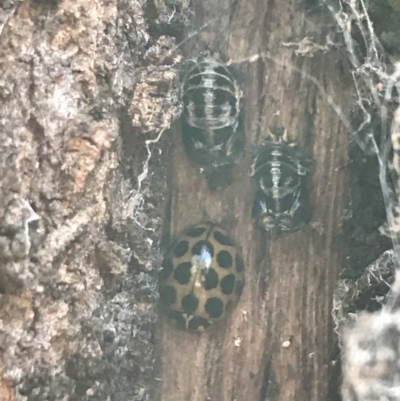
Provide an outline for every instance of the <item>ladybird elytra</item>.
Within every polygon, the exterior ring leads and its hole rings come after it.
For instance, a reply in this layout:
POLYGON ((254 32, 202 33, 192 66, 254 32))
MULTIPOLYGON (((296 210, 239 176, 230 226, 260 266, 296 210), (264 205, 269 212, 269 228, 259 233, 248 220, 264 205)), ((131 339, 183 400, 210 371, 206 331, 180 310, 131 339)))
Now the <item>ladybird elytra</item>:
POLYGON ((243 105, 243 95, 235 69, 211 58, 202 58, 191 60, 186 64, 185 73, 182 77, 183 81, 181 93, 183 106, 182 127, 182 137, 187 154, 202 168, 211 189, 214 189, 228 185, 231 181, 232 168, 244 154, 245 141, 243 105))
POLYGON ((225 315, 237 302, 240 297, 244 284, 244 262, 234 242, 220 226, 211 222, 204 222, 190 228, 181 233, 164 259, 160 279, 160 300, 162 308, 166 311, 168 319, 179 329, 194 331, 201 331, 207 328, 213 323, 222 319, 225 315))
POLYGON ((277 238, 285 232, 295 232, 310 222, 312 213, 308 195, 307 181, 312 164, 312 159, 304 155, 298 145, 293 142, 289 142, 281 136, 277 137, 270 135, 256 150, 251 174, 256 185, 256 193, 252 215, 256 218, 258 226, 269 233, 272 238, 277 238))

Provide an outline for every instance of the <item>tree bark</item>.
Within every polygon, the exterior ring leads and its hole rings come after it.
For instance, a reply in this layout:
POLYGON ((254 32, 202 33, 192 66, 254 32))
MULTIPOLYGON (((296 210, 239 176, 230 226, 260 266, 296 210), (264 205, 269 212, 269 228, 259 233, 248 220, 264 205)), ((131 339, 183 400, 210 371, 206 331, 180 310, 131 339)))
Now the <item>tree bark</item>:
POLYGON ((190 8, 187 2, 112 0, 25 0, 2 2, 0 11, 0 400, 179 400, 321 400, 327 397, 333 335, 331 319, 332 293, 344 253, 338 238, 345 201, 347 136, 331 100, 346 110, 346 80, 335 52, 300 53, 304 46, 295 46, 308 36, 324 45, 327 32, 322 32, 320 16, 309 15, 298 2, 207 0, 190 8), (311 194, 314 211, 312 223, 302 230, 271 243, 255 227, 250 215, 254 193, 248 172, 251 162, 250 151, 235 169, 232 186, 212 194, 197 168, 187 159, 176 122, 170 135, 164 131, 180 116, 177 100, 177 64, 180 48, 175 49, 175 43, 183 40, 192 22, 193 37, 182 46, 185 58, 207 47, 227 55, 245 73, 246 131, 248 148, 262 140, 274 119, 287 128, 289 136, 315 157, 311 194), (160 267, 159 245, 163 226, 174 235, 186 226, 208 218, 223 223, 243 249, 247 282, 240 302, 227 322, 197 336, 167 327, 161 314, 156 330, 157 273, 160 267))
MULTIPOLYGON (((151 143, 170 123, 177 105, 173 82, 177 67, 164 63, 165 55, 174 45, 174 38, 160 35, 172 27, 179 33, 184 8, 171 19, 174 9, 160 3, 154 17, 138 1, 26 0, 0 2, 0 257, 0 400, 148 400, 153 381, 153 354, 152 331, 156 317, 157 283, 156 270, 160 267, 158 241, 161 235, 161 219, 165 189, 164 154, 145 165, 151 143), (153 180, 147 170, 155 174, 153 180)), ((164 150, 168 142, 162 137, 158 144, 164 150)))

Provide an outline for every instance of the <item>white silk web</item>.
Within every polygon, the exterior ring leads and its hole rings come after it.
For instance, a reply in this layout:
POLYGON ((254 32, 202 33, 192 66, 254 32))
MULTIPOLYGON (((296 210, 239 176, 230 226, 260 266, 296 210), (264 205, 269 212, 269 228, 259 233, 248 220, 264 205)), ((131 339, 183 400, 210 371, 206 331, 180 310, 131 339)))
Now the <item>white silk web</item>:
MULTIPOLYGON (((400 398, 399 368, 398 363, 400 351, 400 313, 398 309, 400 297, 399 252, 400 216, 399 210, 400 188, 399 180, 400 176, 399 152, 400 148, 400 111, 398 107, 400 88, 400 64, 396 56, 391 56, 381 44, 376 34, 369 14, 368 3, 363 0, 325 0, 324 3, 330 11, 343 38, 357 94, 355 110, 361 118, 347 125, 352 138, 365 153, 373 153, 377 157, 379 168, 379 179, 387 215, 387 222, 380 227, 381 234, 390 237, 393 243, 393 250, 383 255, 372 265, 367 268, 364 278, 366 286, 377 285, 383 277, 395 272, 395 281, 387 298, 380 300, 385 304, 380 311, 373 313, 364 313, 356 317, 338 316, 338 310, 344 308, 336 298, 334 304, 334 317, 336 325, 341 318, 351 323, 340 330, 340 335, 343 365, 343 375, 342 396, 345 401, 370 401, 383 399, 393 401, 400 398)), ((350 290, 357 296, 361 287, 350 290)), ((341 290, 348 291, 343 280, 341 290)))

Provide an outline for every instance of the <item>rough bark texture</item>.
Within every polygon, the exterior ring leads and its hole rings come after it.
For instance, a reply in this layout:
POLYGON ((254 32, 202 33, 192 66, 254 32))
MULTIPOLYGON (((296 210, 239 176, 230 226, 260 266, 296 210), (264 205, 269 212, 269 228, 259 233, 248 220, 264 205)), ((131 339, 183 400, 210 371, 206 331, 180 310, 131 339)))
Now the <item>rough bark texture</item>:
POLYGON ((344 80, 337 54, 317 52, 311 57, 302 56, 294 44, 313 34, 314 41, 325 43, 319 16, 306 15, 301 2, 251 0, 232 2, 225 0, 197 2, 190 10, 186 1, 62 0, 28 0, 2 2, 0 35, 0 400, 178 400, 322 400, 327 398, 331 350, 334 343, 331 319, 333 286, 343 258, 342 245, 338 240, 344 204, 347 137, 326 93, 345 109, 344 80), (254 191, 248 174, 251 158, 250 152, 235 170, 232 186, 211 194, 197 168, 190 163, 183 149, 177 123, 170 136, 158 136, 178 117, 175 39, 182 41, 189 19, 194 17, 194 37, 185 48, 186 57, 206 47, 225 53, 244 70, 248 148, 262 139, 277 112, 290 137, 315 157, 312 191, 314 221, 302 231, 269 243, 255 227, 250 215, 254 191), (155 337, 157 278, 162 223, 173 233, 206 218, 222 222, 243 248, 246 267, 246 286, 239 305, 226 322, 199 336, 177 331, 160 320, 155 337), (263 55, 257 62, 249 62, 256 54, 263 55), (305 77, 304 73, 316 78, 318 85, 305 77), (168 164, 170 169, 168 178, 164 171, 168 164), (166 219, 161 220, 167 204, 166 219), (161 362, 155 371, 155 360, 161 362))
MULTIPOLYGON (((150 166, 145 164, 148 154, 146 141, 153 141, 169 124, 177 110, 174 60, 165 60, 165 55, 174 45, 174 37, 161 37, 169 28, 176 37, 182 26, 184 6, 176 11, 162 3, 151 19, 139 1, 49 1, 28 0, 1 2, 0 59, 0 359, 0 399, 19 400, 106 400, 148 400, 154 377, 152 328, 156 319, 157 281, 156 269, 160 266, 158 241, 161 235, 161 218, 166 187, 162 166, 167 152, 159 153, 150 166), (146 170, 158 172, 152 180, 146 170)), ((160 149, 166 149, 166 142, 162 139, 160 149)))

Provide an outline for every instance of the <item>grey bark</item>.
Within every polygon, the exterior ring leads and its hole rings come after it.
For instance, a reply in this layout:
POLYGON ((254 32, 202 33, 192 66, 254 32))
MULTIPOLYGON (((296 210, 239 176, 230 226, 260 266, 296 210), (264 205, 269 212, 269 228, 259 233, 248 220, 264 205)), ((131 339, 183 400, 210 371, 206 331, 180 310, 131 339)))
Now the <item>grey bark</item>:
POLYGON ((345 108, 345 77, 340 73, 337 54, 321 52, 302 54, 297 43, 313 34, 315 42, 325 44, 325 35, 300 4, 283 1, 207 1, 190 8, 186 2, 146 1, 26 0, 1 3, 0 63, 0 329, 0 399, 9 400, 223 400, 321 400, 327 398, 331 350, 334 345, 331 317, 333 287, 344 255, 336 243, 345 201, 347 135, 325 93, 345 108), (182 48, 186 58, 207 47, 226 54, 245 72, 247 145, 258 143, 277 115, 291 137, 315 156, 312 191, 314 222, 302 231, 269 243, 255 227, 250 215, 253 194, 248 174, 251 154, 235 169, 233 185, 220 192, 210 193, 202 176, 187 158, 182 147, 178 125, 170 132, 165 132, 178 117, 177 73, 180 49, 174 47, 188 32, 194 35, 182 48), (243 248, 246 265, 246 286, 240 303, 226 323, 198 336, 174 330, 157 315, 157 273, 161 265, 159 247, 163 227, 173 235, 206 217, 223 222, 243 248), (307 78, 306 73, 315 78, 319 84, 307 78))
MULTIPOLYGON (((174 67, 164 64, 162 54, 172 48, 174 39, 159 37, 174 9, 165 6, 149 25, 143 5, 136 1, 33 1, 1 2, 0 69, 0 143, 0 342, 0 400, 88 399, 147 400, 153 379, 153 347, 151 330, 156 319, 156 272, 159 267, 158 248, 165 181, 162 171, 163 156, 154 161, 151 171, 158 171, 157 178, 150 180, 147 173, 140 177, 147 157, 146 142, 157 137, 156 129, 168 125, 174 111, 174 67), (148 101, 155 94, 156 100, 148 101)), ((174 24, 179 29, 182 14, 177 13, 174 24)))

